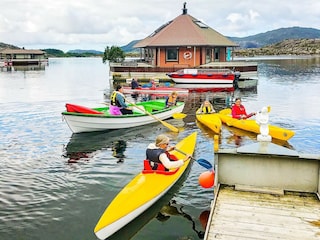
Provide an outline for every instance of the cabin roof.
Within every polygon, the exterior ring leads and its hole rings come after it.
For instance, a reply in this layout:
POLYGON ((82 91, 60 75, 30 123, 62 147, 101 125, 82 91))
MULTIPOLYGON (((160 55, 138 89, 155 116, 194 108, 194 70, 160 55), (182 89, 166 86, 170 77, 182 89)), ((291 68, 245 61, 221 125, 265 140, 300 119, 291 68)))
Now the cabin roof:
POLYGON ((165 46, 163 47, 178 46, 214 46, 235 47, 240 46, 233 42, 226 37, 221 34, 195 18, 188 14, 184 11, 182 15, 180 15, 171 21, 163 25, 156 30, 149 36, 134 45, 135 48, 154 47, 158 47, 165 46))
POLYGON ((4 50, 0 50, 0 54, 45 54, 45 52, 41 50, 34 50, 28 49, 30 50, 24 49, 2 49, 4 50))

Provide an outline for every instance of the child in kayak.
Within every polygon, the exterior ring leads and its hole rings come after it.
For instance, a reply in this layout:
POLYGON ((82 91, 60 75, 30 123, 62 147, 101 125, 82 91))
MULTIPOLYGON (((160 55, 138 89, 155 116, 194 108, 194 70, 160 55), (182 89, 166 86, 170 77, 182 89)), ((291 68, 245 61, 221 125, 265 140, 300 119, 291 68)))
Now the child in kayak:
POLYGON ((205 100, 201 105, 199 109, 197 110, 196 114, 205 114, 214 113, 216 112, 213 106, 210 102, 211 101, 205 100))

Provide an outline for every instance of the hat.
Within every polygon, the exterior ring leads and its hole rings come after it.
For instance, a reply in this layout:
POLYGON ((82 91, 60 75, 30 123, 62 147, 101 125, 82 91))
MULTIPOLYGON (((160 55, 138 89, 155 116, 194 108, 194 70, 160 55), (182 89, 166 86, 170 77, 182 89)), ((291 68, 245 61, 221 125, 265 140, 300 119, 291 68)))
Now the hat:
POLYGON ((170 138, 165 135, 161 134, 162 135, 158 135, 156 139, 155 144, 156 146, 160 146, 162 144, 169 143, 170 139, 170 138))

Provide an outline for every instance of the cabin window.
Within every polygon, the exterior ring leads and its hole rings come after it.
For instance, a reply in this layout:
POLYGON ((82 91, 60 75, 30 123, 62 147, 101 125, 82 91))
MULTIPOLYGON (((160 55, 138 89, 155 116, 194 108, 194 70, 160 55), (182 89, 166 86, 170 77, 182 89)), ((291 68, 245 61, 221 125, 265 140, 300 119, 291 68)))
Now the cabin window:
POLYGON ((220 51, 220 48, 215 48, 214 51, 214 59, 215 61, 219 61, 220 59, 220 53, 219 55, 220 51))
POLYGON ((206 51, 206 63, 210 63, 212 58, 211 55, 212 57, 212 50, 207 48, 206 51))
POLYGON ((167 49, 166 52, 166 61, 178 61, 178 49, 174 48, 170 48, 172 49, 167 49))

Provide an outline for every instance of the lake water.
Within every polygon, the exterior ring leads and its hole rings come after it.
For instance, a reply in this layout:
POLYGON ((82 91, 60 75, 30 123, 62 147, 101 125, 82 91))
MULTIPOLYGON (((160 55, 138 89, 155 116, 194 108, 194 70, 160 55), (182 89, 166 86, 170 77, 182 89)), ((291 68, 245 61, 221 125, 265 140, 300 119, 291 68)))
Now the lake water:
MULTIPOLYGON (((96 239, 93 230, 101 214, 116 195, 141 169, 146 147, 159 134, 164 133, 169 135, 174 143, 193 132, 198 132, 198 138, 195 158, 203 158, 213 162, 213 133, 199 124, 195 122, 194 111, 207 96, 214 101, 217 111, 225 106, 216 93, 192 93, 183 99, 186 103, 185 112, 189 115, 183 121, 167 120, 170 124, 178 126, 182 132, 178 134, 170 132, 160 124, 155 124, 132 129, 73 135, 61 115, 67 102, 93 107, 100 106, 104 99, 104 92, 110 92, 108 67, 98 58, 49 59, 49 65, 44 69, 16 70, 10 71, 0 70, 0 105, 1 109, 0 122, 0 162, 1 166, 0 183, 0 239, 23 239, 28 240, 49 239, 96 239)), ((320 154, 320 110, 319 106, 320 72, 320 58, 303 58, 297 59, 283 58, 281 59, 258 59, 259 67, 259 78, 257 87, 235 91, 231 97, 242 97, 243 102, 249 112, 259 110, 264 106, 271 105, 270 124, 294 130, 297 134, 286 143, 277 143, 304 153, 320 154)), ((194 162, 181 181, 153 207, 122 230, 112 239, 201 239, 204 231, 202 221, 208 210, 213 196, 213 189, 202 189, 198 183, 198 177, 205 169, 194 162), (160 214, 159 209, 165 205, 160 214)), ((237 146, 255 142, 256 135, 223 126, 220 148, 233 148, 237 146)))

